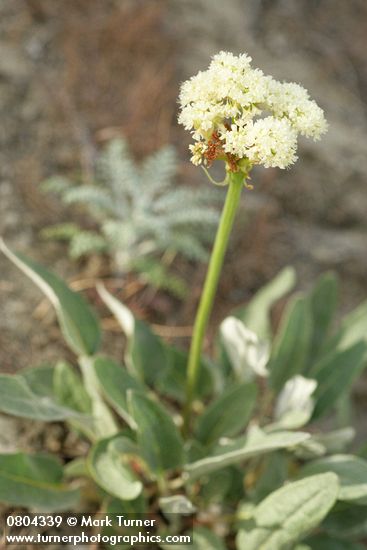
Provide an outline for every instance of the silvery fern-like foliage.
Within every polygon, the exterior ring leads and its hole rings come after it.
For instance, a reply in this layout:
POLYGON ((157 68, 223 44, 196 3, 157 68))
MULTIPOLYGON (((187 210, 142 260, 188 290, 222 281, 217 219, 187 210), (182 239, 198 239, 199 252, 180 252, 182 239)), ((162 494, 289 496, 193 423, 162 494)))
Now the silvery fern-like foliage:
POLYGON ((179 253, 188 258, 201 261, 206 259, 208 254, 207 245, 212 241, 214 229, 218 222, 219 214, 215 206, 219 194, 213 189, 195 189, 174 183, 174 178, 177 167, 177 160, 174 148, 166 146, 144 160, 140 165, 136 164, 130 155, 126 141, 121 139, 113 139, 97 159, 95 171, 95 183, 91 184, 76 185, 64 178, 52 178, 43 185, 44 189, 55 192, 60 195, 65 204, 78 204, 84 206, 99 227, 99 233, 83 230, 72 224, 64 224, 47 229, 47 236, 70 240, 70 254, 75 258, 94 252, 106 251, 111 253, 119 270, 123 272, 134 270, 142 258, 159 258, 164 252, 179 253))

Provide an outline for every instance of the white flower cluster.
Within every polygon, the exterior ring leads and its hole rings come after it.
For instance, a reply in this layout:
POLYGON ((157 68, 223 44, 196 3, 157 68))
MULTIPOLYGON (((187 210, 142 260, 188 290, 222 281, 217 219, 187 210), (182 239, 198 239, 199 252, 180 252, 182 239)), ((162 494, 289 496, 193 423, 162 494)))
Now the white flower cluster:
POLYGON ((179 100, 181 107, 179 121, 187 130, 191 130, 196 143, 190 146, 192 163, 209 165, 216 159, 225 160, 232 171, 240 169, 242 159, 246 160, 246 170, 249 165, 260 164, 266 167, 276 167, 285 168, 296 161, 297 141, 298 134, 317 140, 328 129, 323 111, 309 96, 308 92, 300 85, 293 83, 283 83, 263 74, 262 70, 251 68, 251 58, 245 54, 237 56, 226 52, 221 52, 214 56, 208 69, 199 73, 182 84, 179 100))

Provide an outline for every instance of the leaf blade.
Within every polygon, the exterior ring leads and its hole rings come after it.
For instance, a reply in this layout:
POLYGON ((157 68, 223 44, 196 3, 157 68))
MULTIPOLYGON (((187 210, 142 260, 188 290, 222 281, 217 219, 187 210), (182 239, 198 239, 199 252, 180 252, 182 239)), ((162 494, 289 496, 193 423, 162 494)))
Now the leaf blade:
POLYGON ((211 403, 199 419, 196 428, 196 436, 202 444, 208 445, 225 436, 230 437, 237 435, 247 424, 256 402, 257 392, 257 388, 256 384, 243 383, 239 385, 235 385, 230 388, 216 400, 211 403))
POLYGON ((121 453, 132 454, 136 451, 133 442, 124 437, 119 436, 100 440, 92 447, 88 459, 88 468, 92 477, 96 483, 111 495, 122 500, 135 500, 140 494, 143 487, 141 481, 139 481, 128 464, 123 463, 121 453), (118 443, 118 447, 114 446, 118 443))
POLYGON ((124 368, 108 358, 104 357, 96 357, 93 362, 93 365, 98 381, 107 400, 115 409, 122 418, 131 426, 133 422, 128 410, 127 399, 127 391, 133 389, 140 391, 144 391, 144 386, 129 374, 124 368))
POLYGON ((97 319, 87 303, 81 295, 73 291, 58 277, 36 262, 19 253, 13 252, 7 247, 2 239, 0 239, 0 249, 8 258, 15 265, 37 285, 50 301, 54 307, 59 321, 60 327, 68 344, 77 355, 92 355, 97 351, 100 341, 100 334, 99 325, 97 319))
POLYGON ((60 464, 52 457, 44 455, 27 455, 23 453, 14 453, 16 454, 0 455, 0 500, 11 505, 22 506, 41 511, 60 511, 70 509, 79 501, 79 491, 66 489, 62 483, 63 472, 60 464))
POLYGON ((339 500, 348 501, 353 501, 357 504, 363 505, 367 505, 367 461, 356 456, 344 454, 338 454, 317 460, 303 467, 300 475, 305 476, 329 472, 333 472, 339 477, 340 485, 339 500))
POLYGON ((269 380, 272 387, 278 392, 287 381, 295 375, 302 372, 307 360, 310 347, 312 332, 312 323, 308 300, 302 296, 298 296, 291 301, 284 316, 277 336, 275 340, 268 368, 270 373, 269 380))
POLYGON ((310 438, 309 434, 302 432, 289 432, 283 431, 270 434, 262 434, 255 437, 240 438, 238 441, 234 440, 234 445, 223 446, 220 452, 216 454, 196 461, 186 465, 184 470, 187 472, 189 479, 193 479, 236 463, 242 462, 254 456, 280 449, 285 449, 293 447, 305 441, 310 438))
POLYGON ((56 421, 80 417, 80 414, 76 411, 57 404, 50 396, 42 395, 33 392, 23 377, 19 375, 0 374, 0 410, 5 413, 20 417, 45 421, 56 421))
POLYGON ((337 475, 331 473, 314 476, 291 483, 277 490, 264 499, 256 508, 253 514, 253 522, 239 531, 237 542, 238 550, 272 550, 284 548, 288 548, 291 544, 296 542, 309 531, 318 525, 328 513, 336 501, 339 488, 337 475))
POLYGON ((160 473, 166 470, 173 469, 179 467, 183 464, 184 456, 183 442, 176 426, 167 410, 160 404, 155 402, 144 395, 133 390, 129 390, 128 395, 128 404, 130 413, 136 424, 138 443, 144 458, 154 472, 160 473))

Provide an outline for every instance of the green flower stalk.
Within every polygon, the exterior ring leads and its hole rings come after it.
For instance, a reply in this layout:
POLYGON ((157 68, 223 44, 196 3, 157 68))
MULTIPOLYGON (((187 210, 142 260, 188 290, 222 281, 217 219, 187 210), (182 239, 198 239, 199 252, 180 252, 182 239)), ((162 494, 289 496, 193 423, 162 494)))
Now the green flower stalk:
POLYGON ((239 203, 244 180, 244 176, 242 172, 239 172, 228 175, 228 191, 216 237, 198 310, 195 321, 189 357, 187 376, 186 402, 184 415, 185 421, 185 431, 186 433, 190 419, 192 403, 198 377, 201 353, 205 332, 212 309, 227 246, 239 203))
POLYGON ((237 56, 224 51, 214 56, 208 69, 200 72, 182 84, 179 101, 181 106, 179 122, 191 131, 195 143, 190 146, 193 164, 202 165, 206 172, 215 160, 224 161, 227 175, 223 183, 229 186, 210 261, 206 278, 194 325, 187 370, 186 401, 184 413, 184 433, 188 435, 193 404, 200 367, 200 360, 204 336, 212 309, 225 254, 239 201, 242 187, 247 186, 246 180, 253 166, 287 168, 297 160, 297 146, 298 134, 317 140, 328 129, 323 111, 309 96, 308 92, 298 84, 279 82, 259 70, 251 67, 251 58, 245 54, 237 56))

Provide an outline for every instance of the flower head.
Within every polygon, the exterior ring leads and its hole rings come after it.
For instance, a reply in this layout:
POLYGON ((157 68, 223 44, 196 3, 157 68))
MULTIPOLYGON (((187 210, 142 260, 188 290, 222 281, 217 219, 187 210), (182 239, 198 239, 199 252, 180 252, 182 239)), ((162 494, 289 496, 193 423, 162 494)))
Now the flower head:
POLYGON ((236 55, 222 51, 213 57, 208 69, 200 72, 182 84, 179 100, 181 107, 178 121, 191 131, 195 144, 190 146, 192 153, 192 162, 197 165, 202 164, 209 166, 216 159, 225 160, 228 170, 234 171, 243 170, 247 172, 253 165, 258 164, 268 167, 286 168, 297 160, 297 140, 298 134, 317 140, 328 129, 323 111, 309 96, 308 92, 301 86, 295 83, 282 83, 264 74, 261 70, 251 67, 251 58, 246 54, 236 55))

